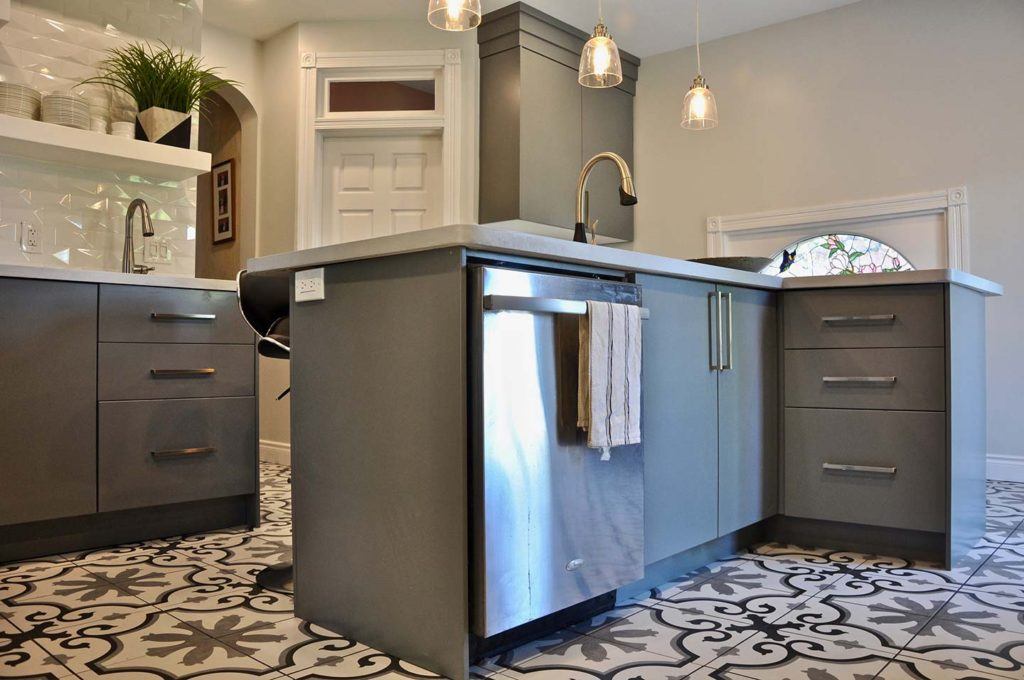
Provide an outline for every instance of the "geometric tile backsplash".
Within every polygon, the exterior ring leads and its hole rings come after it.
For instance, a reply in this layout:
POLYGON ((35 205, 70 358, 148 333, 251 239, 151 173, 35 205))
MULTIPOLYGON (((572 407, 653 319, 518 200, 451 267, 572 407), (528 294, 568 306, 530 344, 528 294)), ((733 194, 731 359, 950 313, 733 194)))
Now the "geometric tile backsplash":
MULTIPOLYGON (((123 173, 89 170, 0 156, 0 263, 120 271, 125 214, 129 201, 140 196, 150 205, 156 237, 145 241, 158 246, 158 262, 143 252, 142 239, 136 231, 136 263, 145 260, 160 274, 193 276, 195 269, 196 179, 174 182, 123 173), (20 252, 20 223, 35 225, 40 234, 43 252, 34 254, 20 252)), ((201 0, 14 0, 9 23, 0 29, 0 80, 27 84, 43 92, 66 90, 95 73, 95 67, 108 48, 130 40, 162 41, 199 53, 202 19, 201 0)))

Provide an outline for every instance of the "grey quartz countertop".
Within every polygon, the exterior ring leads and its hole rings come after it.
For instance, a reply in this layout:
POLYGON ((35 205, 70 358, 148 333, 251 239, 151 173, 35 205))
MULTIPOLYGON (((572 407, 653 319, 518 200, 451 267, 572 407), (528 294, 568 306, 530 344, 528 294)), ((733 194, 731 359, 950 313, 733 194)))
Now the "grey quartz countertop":
POLYGON ((272 255, 251 259, 248 264, 249 271, 298 270, 344 262, 452 247, 463 247, 473 251, 537 258, 631 272, 640 272, 766 289, 798 289, 934 283, 952 283, 989 295, 1001 295, 1003 286, 958 270, 944 269, 837 277, 783 278, 735 270, 607 246, 583 244, 568 240, 476 225, 451 225, 437 228, 272 255))
POLYGON ((235 281, 230 280, 205 279, 180 276, 127 274, 118 272, 58 268, 26 265, 0 265, 0 278, 23 278, 58 281, 127 285, 205 290, 236 291, 235 281))

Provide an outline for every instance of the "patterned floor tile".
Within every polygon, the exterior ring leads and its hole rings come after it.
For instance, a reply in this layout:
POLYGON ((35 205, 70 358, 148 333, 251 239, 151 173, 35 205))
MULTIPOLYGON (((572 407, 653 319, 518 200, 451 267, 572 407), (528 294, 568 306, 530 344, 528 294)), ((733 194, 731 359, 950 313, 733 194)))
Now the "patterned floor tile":
POLYGON ((1000 592, 1009 595, 1018 595, 1021 591, 1021 587, 1024 582, 1024 557, 1014 551, 999 549, 967 580, 966 586, 984 588, 989 591, 1000 592))
POLYGON ((777 627, 801 636, 817 638, 874 649, 898 651, 912 639, 929 620, 929 616, 917 616, 903 609, 893 608, 883 604, 865 606, 836 600, 826 601, 819 599, 811 599, 774 623, 777 627))
POLYGON ((424 669, 385 653, 369 648, 365 648, 358 652, 337 657, 329 661, 288 675, 296 680, 325 680, 331 678, 374 678, 374 680, 436 680, 441 677, 424 669))
POLYGON ((252 625, 246 631, 220 639, 226 644, 258 660, 272 669, 291 675, 316 666, 335 664, 345 656, 369 650, 367 646, 347 639, 319 626, 294 618, 285 620, 252 625))
POLYGON ((1024 598, 1005 595, 1000 593, 966 587, 958 592, 937 615, 939 618, 990 623, 1008 631, 1016 631, 1024 636, 1024 598))
POLYGON ((925 627, 903 650, 903 655, 954 667, 1018 679, 1024 677, 1024 636, 1017 632, 1004 630, 999 624, 984 620, 946 619, 935 617, 925 627))
POLYGON ((967 669, 957 665, 933 662, 899 655, 882 670, 875 680, 998 680, 1000 676, 986 674, 972 669, 967 669))
POLYGON ((0 678, 61 678, 72 676, 72 671, 66 667, 44 650, 33 638, 34 636, 24 634, 7 621, 0 619, 0 678))
POLYGON ((946 584, 936 585, 932 583, 908 583, 901 581, 861 579, 849 577, 836 582, 813 597, 824 602, 857 605, 864 607, 903 611, 919 617, 929 617, 946 604, 958 590, 958 586, 946 584))
POLYGON ((87 606, 95 604, 138 604, 139 600, 122 588, 92 572, 70 564, 49 577, 0 584, 0 608, 5 611, 9 608, 29 602, 42 602, 71 608, 87 606))
POLYGON ((778 639, 764 634, 757 634, 715 660, 708 667, 747 678, 761 678, 773 680, 802 677, 814 680, 869 680, 884 668, 896 654, 895 650, 877 650, 858 646, 783 633, 778 639))

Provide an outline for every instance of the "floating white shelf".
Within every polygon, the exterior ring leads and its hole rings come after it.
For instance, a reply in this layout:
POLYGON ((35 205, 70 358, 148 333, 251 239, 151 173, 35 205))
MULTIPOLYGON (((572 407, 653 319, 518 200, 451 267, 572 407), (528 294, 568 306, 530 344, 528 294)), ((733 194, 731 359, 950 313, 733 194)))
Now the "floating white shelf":
POLYGON ((0 156, 15 156, 33 160, 86 168, 128 173, 155 179, 178 181, 209 172, 211 168, 211 157, 209 153, 129 139, 37 121, 0 115, 0 156))

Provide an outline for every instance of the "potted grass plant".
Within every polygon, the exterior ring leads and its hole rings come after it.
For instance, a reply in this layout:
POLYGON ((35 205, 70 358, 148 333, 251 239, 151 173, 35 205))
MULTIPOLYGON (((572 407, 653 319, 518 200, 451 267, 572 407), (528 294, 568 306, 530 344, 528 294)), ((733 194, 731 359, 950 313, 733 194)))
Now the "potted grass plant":
POLYGON ((222 86, 239 83, 219 77, 216 73, 219 69, 205 66, 199 57, 171 47, 162 42, 159 46, 140 43, 132 43, 108 50, 109 55, 100 65, 100 74, 83 82, 105 85, 128 94, 134 99, 138 107, 135 138, 186 149, 190 146, 192 113, 199 110, 208 96, 222 86))

